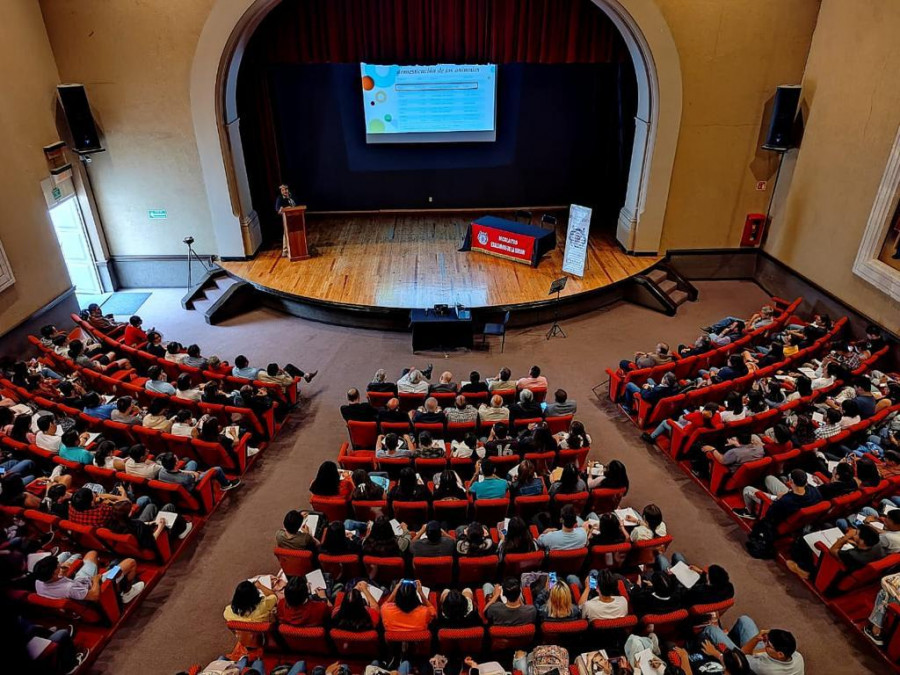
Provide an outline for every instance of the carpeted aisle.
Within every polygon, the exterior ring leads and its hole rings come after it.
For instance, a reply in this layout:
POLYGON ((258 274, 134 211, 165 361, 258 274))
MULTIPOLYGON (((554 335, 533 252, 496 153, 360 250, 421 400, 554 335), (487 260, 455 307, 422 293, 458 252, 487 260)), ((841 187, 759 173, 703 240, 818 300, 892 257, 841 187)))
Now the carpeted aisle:
MULTIPOLYGON (((241 488, 231 493, 200 534, 195 547, 180 559, 139 608, 134 620, 117 634, 95 664, 94 672, 111 675, 132 672, 170 674, 197 662, 207 663, 234 644, 221 616, 237 582, 252 575, 275 571, 274 533, 287 509, 308 506, 308 485, 321 460, 335 459, 346 434, 338 409, 349 386, 364 387, 379 366, 395 374, 405 367, 426 365, 426 358, 411 355, 409 334, 389 334, 324 325, 260 310, 215 328, 204 324, 202 313, 181 311, 179 289, 155 291, 140 310, 146 325, 155 325, 167 339, 200 343, 205 355, 217 354, 229 360, 244 352, 253 364, 264 367, 268 361, 291 362, 304 369, 320 369, 319 377, 303 389, 300 409, 291 415, 282 433, 258 461, 241 488)), ((517 378, 536 362, 549 378, 551 390, 561 385, 579 405, 578 415, 593 438, 592 457, 624 460, 633 486, 624 503, 639 508, 656 501, 675 540, 670 552, 681 551, 695 564, 719 563, 729 571, 738 593, 736 607, 726 615, 726 624, 747 612, 763 627, 784 627, 794 633, 810 674, 882 672, 881 663, 871 655, 869 646, 846 634, 843 626, 797 580, 771 562, 755 561, 745 553, 739 529, 687 478, 639 440, 637 432, 607 401, 593 398, 590 388, 605 379, 604 369, 639 349, 651 349, 659 338, 674 344, 694 337, 700 328, 727 314, 749 315, 766 301, 766 295, 751 282, 700 282, 700 302, 683 305, 674 319, 637 306, 622 304, 562 323, 569 338, 546 342, 546 325, 508 333, 505 349, 433 358, 436 374, 447 368, 460 380, 473 368, 488 376, 508 365, 517 378)))

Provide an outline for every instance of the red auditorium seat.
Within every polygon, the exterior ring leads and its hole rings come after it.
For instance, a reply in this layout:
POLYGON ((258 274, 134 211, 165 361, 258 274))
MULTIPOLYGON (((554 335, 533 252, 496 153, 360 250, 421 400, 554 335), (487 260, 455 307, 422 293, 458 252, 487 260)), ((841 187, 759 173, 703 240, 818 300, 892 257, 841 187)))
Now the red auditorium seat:
POLYGON ((289 651, 302 654, 321 655, 328 655, 332 651, 324 627, 296 627, 287 624, 279 623, 277 627, 279 637, 289 651))
POLYGON ((391 503, 394 518, 402 523, 406 523, 410 531, 413 532, 427 522, 429 513, 429 503, 426 501, 402 501, 396 500, 391 503))
POLYGON ((589 565, 590 569, 605 569, 616 570, 620 568, 624 565, 628 558, 632 547, 631 543, 626 541, 622 543, 609 545, 599 545, 590 547, 590 561, 589 565))
POLYGON ((340 496, 324 496, 311 495, 309 501, 313 510, 321 512, 325 514, 329 521, 336 520, 344 521, 349 515, 349 498, 340 496))
POLYGON ((453 574, 454 562, 454 556, 438 556, 432 557, 414 556, 412 560, 413 574, 416 579, 429 588, 448 587, 452 585, 454 580, 453 574))
POLYGON ((502 562, 503 570, 501 575, 503 578, 512 577, 518 577, 525 572, 541 570, 544 562, 545 554, 544 550, 539 550, 530 553, 508 554, 505 555, 502 562))
POLYGON ((401 557, 362 556, 362 562, 366 575, 370 579, 385 585, 389 585, 394 581, 398 579, 404 578, 406 569, 406 560, 401 557))
POLYGON ((378 434, 377 423, 373 421, 369 422, 355 421, 352 420, 347 422, 347 427, 349 434, 350 441, 354 450, 374 450, 378 434))
POLYGON ((587 548, 564 550, 549 550, 545 563, 546 569, 554 571, 561 576, 572 574, 580 576, 589 552, 587 548))
POLYGON ((488 580, 496 580, 499 563, 499 558, 495 555, 488 556, 468 557, 460 557, 458 560, 458 582, 461 586, 478 584, 479 585, 488 580))
POLYGON ((549 416, 544 419, 547 424, 551 433, 555 434, 568 431, 572 421, 574 419, 574 415, 570 414, 571 415, 555 416, 549 416))
POLYGON ((275 547, 274 554, 281 568, 288 577, 297 576, 304 576, 315 568, 314 561, 314 556, 311 551, 290 549, 275 547))
POLYGON ((598 488, 594 488, 591 492, 591 505, 590 510, 598 514, 610 512, 618 508, 626 492, 625 488, 618 489, 598 488))

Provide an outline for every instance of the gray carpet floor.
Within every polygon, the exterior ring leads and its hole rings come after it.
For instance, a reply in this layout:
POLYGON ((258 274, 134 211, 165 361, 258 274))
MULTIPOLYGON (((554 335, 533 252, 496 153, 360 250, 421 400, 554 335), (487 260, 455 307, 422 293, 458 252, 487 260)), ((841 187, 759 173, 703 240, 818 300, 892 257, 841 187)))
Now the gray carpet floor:
MULTIPOLYGON (((427 358, 411 355, 409 335, 343 328, 306 321, 261 309, 216 327, 206 326, 201 312, 181 311, 179 289, 155 291, 140 311, 146 326, 156 326, 167 339, 200 343, 206 355, 217 354, 232 361, 236 353, 246 354, 254 365, 291 362, 305 370, 319 369, 317 380, 303 388, 302 403, 238 489, 231 493, 206 525, 193 547, 182 556, 99 657, 93 672, 109 674, 134 673, 173 673, 194 663, 205 663, 234 646, 221 615, 237 582, 252 575, 274 572, 278 567, 272 553, 274 533, 288 509, 308 506, 308 484, 321 461, 335 458, 346 434, 338 409, 349 386, 364 387, 379 366, 397 374, 403 367, 424 366, 427 358)), ((850 634, 798 580, 772 562, 753 560, 743 550, 744 535, 694 483, 639 440, 636 430, 606 400, 593 397, 591 387, 606 379, 603 370, 639 349, 651 349, 660 338, 674 344, 694 337, 699 329, 727 314, 749 315, 767 299, 763 292, 751 282, 699 282, 700 301, 683 305, 674 319, 624 302, 563 323, 569 338, 545 341, 546 325, 509 332, 504 355, 496 344, 488 351, 432 358, 437 374, 445 368, 462 378, 472 369, 491 375, 507 365, 518 378, 537 362, 549 378, 551 389, 561 385, 578 404, 578 415, 593 438, 592 456, 605 461, 618 458, 626 463, 632 488, 624 503, 639 508, 652 501, 659 505, 675 542, 669 552, 680 551, 696 564, 719 563, 729 571, 737 591, 736 606, 725 616, 727 624, 746 612, 763 627, 782 627, 794 633, 810 674, 885 672, 868 644, 850 634)))

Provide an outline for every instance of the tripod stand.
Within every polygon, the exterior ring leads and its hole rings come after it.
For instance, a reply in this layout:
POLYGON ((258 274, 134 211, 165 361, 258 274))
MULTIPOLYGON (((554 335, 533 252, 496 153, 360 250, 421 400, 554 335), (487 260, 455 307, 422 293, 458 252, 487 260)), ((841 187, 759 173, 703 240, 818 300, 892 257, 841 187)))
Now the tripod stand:
POLYGON ((549 340, 554 337, 562 337, 566 339, 567 335, 559 324, 558 320, 560 293, 565 288, 567 281, 567 277, 563 277, 552 282, 548 295, 556 293, 557 297, 554 306, 554 321, 545 338, 549 340))
POLYGON ((207 272, 211 271, 209 266, 199 257, 193 249, 194 237, 188 236, 182 241, 188 246, 187 261, 187 291, 190 292, 192 288, 192 261, 197 261, 202 265, 207 272))

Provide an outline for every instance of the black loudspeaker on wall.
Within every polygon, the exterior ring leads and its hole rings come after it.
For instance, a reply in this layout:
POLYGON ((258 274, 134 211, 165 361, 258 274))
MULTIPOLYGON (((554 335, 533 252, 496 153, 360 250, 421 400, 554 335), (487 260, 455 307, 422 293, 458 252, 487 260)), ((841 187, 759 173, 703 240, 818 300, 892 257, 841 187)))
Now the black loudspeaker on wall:
POLYGON ((801 85, 782 85, 777 87, 769 130, 763 148, 769 150, 784 152, 793 146, 793 127, 801 92, 801 85))
POLYGON ((103 151, 95 123, 90 108, 84 86, 80 84, 66 84, 57 86, 58 97, 72 135, 75 153, 87 154, 103 151))

